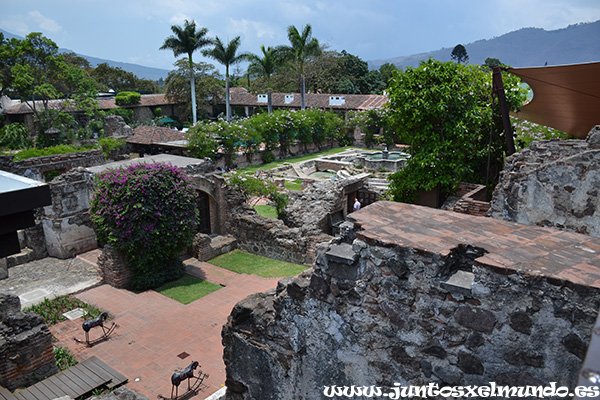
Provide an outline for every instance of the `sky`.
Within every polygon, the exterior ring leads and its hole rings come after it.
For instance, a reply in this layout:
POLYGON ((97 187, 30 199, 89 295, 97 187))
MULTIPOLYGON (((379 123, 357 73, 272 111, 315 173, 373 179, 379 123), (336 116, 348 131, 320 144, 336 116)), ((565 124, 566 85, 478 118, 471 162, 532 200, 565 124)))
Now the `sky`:
MULTIPOLYGON (((40 32, 61 47, 89 56, 171 70, 175 61, 172 51, 159 49, 171 32, 171 25, 182 25, 185 20, 194 20, 198 26, 207 28, 210 37, 219 36, 224 42, 241 35, 241 51, 259 53, 261 45, 272 46, 289 44, 286 32, 288 25, 295 25, 300 31, 307 23, 312 26, 313 36, 331 50, 346 51, 366 61, 412 55, 496 37, 521 28, 532 27, 552 30, 564 28, 569 25, 600 20, 600 0, 426 0, 269 0, 265 1, 223 0, 0 0, 0 29, 23 37, 32 32, 40 32)), ((205 58, 199 52, 194 54, 194 61, 211 62, 221 69, 215 62, 205 58)))

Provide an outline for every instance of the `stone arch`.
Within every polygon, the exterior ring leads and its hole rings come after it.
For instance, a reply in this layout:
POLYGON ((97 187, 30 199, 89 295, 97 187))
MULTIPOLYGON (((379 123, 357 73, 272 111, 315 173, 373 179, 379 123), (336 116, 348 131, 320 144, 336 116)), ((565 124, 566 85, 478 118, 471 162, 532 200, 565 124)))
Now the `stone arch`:
POLYGON ((199 176, 194 176, 193 182, 198 194, 198 201, 199 219, 198 232, 209 234, 224 234, 224 224, 223 211, 225 207, 224 199, 218 183, 213 177, 199 176))

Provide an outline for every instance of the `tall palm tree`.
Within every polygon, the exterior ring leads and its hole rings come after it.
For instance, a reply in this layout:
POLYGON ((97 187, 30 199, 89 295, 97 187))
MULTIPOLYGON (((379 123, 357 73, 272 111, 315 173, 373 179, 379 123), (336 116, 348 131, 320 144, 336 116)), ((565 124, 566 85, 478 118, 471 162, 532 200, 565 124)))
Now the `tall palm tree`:
POLYGON ((262 57, 255 54, 249 54, 248 57, 250 64, 248 69, 249 73, 260 75, 266 78, 267 83, 268 95, 267 93, 268 112, 272 113, 272 107, 270 81, 271 76, 279 69, 282 64, 282 59, 278 50, 272 47, 265 48, 265 46, 261 44, 262 57))
POLYGON ((174 35, 168 37, 160 48, 162 50, 167 49, 171 49, 176 57, 182 54, 188 54, 189 72, 191 87, 192 111, 193 121, 194 125, 197 121, 196 98, 195 91, 194 66, 192 56, 195 51, 212 44, 212 40, 206 36, 208 32, 208 28, 203 28, 197 29, 195 21, 191 21, 185 20, 183 27, 176 25, 170 26, 174 35))
POLYGON ((321 48, 317 39, 312 37, 312 28, 310 24, 306 24, 301 34, 294 25, 288 26, 287 30, 288 38, 290 42, 291 46, 283 46, 282 49, 292 61, 296 62, 300 76, 301 82, 301 109, 305 110, 305 88, 304 65, 305 61, 309 58, 321 54, 321 48))
POLYGON ((242 61, 247 59, 249 54, 247 53, 237 53, 241 43, 240 35, 238 36, 225 45, 217 36, 212 43, 215 46, 211 49, 202 51, 204 55, 211 58, 224 65, 226 69, 226 118, 229 123, 231 117, 230 102, 229 77, 229 67, 242 61))

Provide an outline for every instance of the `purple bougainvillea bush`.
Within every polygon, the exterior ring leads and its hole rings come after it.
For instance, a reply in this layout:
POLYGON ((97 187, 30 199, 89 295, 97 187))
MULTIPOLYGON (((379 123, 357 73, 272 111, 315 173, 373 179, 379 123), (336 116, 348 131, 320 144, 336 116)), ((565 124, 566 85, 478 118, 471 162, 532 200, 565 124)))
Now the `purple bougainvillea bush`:
POLYGON ((98 239, 101 244, 109 244, 125 254, 133 274, 131 288, 140 290, 158 286, 164 282, 179 277, 183 272, 183 267, 177 256, 191 244, 197 225, 197 192, 189 180, 181 170, 169 164, 155 163, 134 165, 124 169, 110 169, 97 175, 97 189, 92 199, 90 211, 92 221, 96 229, 98 239))

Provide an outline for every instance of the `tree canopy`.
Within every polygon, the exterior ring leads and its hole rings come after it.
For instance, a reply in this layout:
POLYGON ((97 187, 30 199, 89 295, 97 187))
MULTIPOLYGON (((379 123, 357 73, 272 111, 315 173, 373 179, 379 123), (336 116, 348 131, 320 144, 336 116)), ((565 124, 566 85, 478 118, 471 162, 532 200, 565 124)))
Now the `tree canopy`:
MULTIPOLYGON (((450 194, 460 181, 479 183, 491 182, 495 180, 503 162, 505 151, 501 119, 498 111, 492 101, 492 78, 491 73, 476 66, 430 60, 423 63, 417 68, 408 67, 405 71, 396 73, 389 87, 390 106, 396 130, 401 133, 402 141, 411 146, 412 157, 405 168, 391 176, 390 192, 398 201, 413 201, 418 191, 426 191, 438 187, 450 194), (488 168, 488 154, 491 161, 488 168)), ((507 75, 503 78, 510 110, 516 110, 524 99, 523 91, 519 87, 519 78, 507 75)))
POLYGON ((468 63, 469 57, 465 48, 462 44, 457 44, 453 49, 451 53, 451 59, 455 60, 458 63, 468 63))

